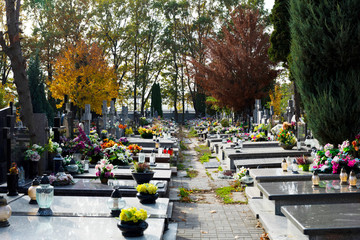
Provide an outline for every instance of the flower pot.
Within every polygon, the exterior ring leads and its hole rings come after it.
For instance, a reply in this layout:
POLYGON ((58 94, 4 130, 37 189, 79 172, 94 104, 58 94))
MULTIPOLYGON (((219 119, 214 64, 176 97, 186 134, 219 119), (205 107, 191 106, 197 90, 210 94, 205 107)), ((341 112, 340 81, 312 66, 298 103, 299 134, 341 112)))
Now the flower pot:
POLYGON ((279 143, 279 146, 283 148, 285 150, 289 150, 293 149, 293 147, 297 144, 291 145, 280 143, 279 143))
POLYGON ((18 174, 13 175, 8 173, 7 176, 7 187, 8 191, 7 195, 10 196, 17 196, 18 194, 17 190, 18 186, 18 174))
POLYGON ((299 168, 302 168, 303 171, 309 171, 310 164, 305 164, 303 165, 299 165, 299 168))
POLYGON ((152 178, 153 178, 154 172, 148 172, 144 173, 132 172, 132 176, 135 181, 136 181, 138 185, 139 184, 149 183, 152 178))
POLYGON ((100 180, 102 184, 106 184, 107 185, 108 184, 108 180, 110 179, 107 178, 100 178, 100 180))
POLYGON ((148 225, 148 223, 144 221, 140 221, 136 222, 138 223, 121 221, 117 224, 118 228, 122 231, 122 235, 125 237, 138 237, 143 236, 143 232, 147 229, 148 225))
POLYGON ((38 173, 38 166, 39 162, 37 161, 29 161, 29 178, 31 179, 35 179, 33 178, 37 177, 38 173))
POLYGON ((157 201, 156 200, 159 196, 159 194, 157 193, 153 194, 143 193, 139 193, 139 191, 136 195, 136 196, 140 201, 140 203, 145 204, 153 204, 157 201))

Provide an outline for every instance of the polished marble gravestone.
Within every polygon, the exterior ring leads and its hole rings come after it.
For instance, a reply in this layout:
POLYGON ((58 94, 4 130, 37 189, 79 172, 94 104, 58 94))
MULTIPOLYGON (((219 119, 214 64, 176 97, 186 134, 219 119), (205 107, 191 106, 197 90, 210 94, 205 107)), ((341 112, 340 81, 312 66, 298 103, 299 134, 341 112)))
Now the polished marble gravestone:
MULTIPOLYGON (((54 196, 54 200, 52 204, 51 208, 53 212, 54 216, 79 217, 111 217, 109 208, 107 206, 107 202, 110 197, 86 197, 64 196, 54 196)), ((150 218, 166 218, 169 202, 169 198, 158 198, 155 204, 141 204, 137 198, 122 197, 124 201, 125 199, 126 205, 124 208, 136 207, 138 209, 142 208, 142 209, 146 210, 150 218)), ((39 208, 37 204, 29 204, 30 199, 27 195, 14 201, 9 204, 12 209, 13 215, 36 215, 39 208)))
MULTIPOLYGON (((300 170, 298 174, 295 174, 290 171, 285 172, 280 168, 265 168, 261 169, 254 169, 250 170, 250 175, 255 179, 257 183, 262 182, 272 182, 293 181, 310 181, 312 177, 312 172, 307 172, 301 171, 300 170)), ((339 178, 339 174, 323 174, 319 173, 320 180, 338 180, 339 178)), ((358 174, 358 179, 360 176, 360 174, 358 174)))
MULTIPOLYGON (((170 161, 170 154, 156 154, 156 158, 155 162, 162 163, 169 163, 170 161)), ((148 162, 150 161, 150 155, 151 155, 150 153, 146 153, 145 156, 145 161, 148 162)), ((131 157, 134 159, 132 160, 138 161, 138 155, 131 157)))
POLYGON ((351 203, 360 203, 360 192, 359 185, 355 188, 349 188, 349 185, 340 185, 340 180, 329 180, 325 181, 321 181, 318 187, 313 187, 311 181, 303 181, 281 182, 268 182, 258 183, 257 185, 262 194, 270 200, 274 200, 275 204, 275 215, 282 215, 280 210, 281 206, 288 205, 311 204, 351 203))
MULTIPOLYGON (((155 165, 150 167, 153 169, 160 170, 167 170, 171 169, 170 167, 170 163, 155 163, 155 165)), ((128 165, 115 165, 117 169, 128 169, 133 168, 133 164, 132 163, 128 165)), ((91 164, 90 167, 91 168, 95 168, 95 164, 91 164)))
MULTIPOLYGON (((0 238, 6 240, 20 240, 24 239, 29 240, 50 239, 54 240, 73 239, 79 240, 102 239, 125 239, 121 233, 117 226, 118 220, 114 218, 88 217, 56 217, 22 216, 12 216, 9 220, 11 226, 4 228, 0 228, 0 238)), ((166 220, 162 219, 148 218, 146 221, 149 225, 144 232, 144 237, 130 238, 134 240, 158 240, 162 239, 163 232, 166 220)))
MULTIPOLYGON (((154 141, 151 139, 147 139, 132 137, 128 138, 128 139, 131 144, 136 144, 142 147, 151 148, 155 148, 155 141, 154 141)), ((177 141, 167 139, 163 139, 161 137, 159 141, 161 147, 174 147, 174 145, 176 142, 177 141)))
MULTIPOLYGON (((75 178, 75 185, 59 186, 54 187, 54 195, 71 196, 109 196, 115 187, 121 189, 122 196, 127 197, 135 197, 137 192, 135 188, 137 185, 134 180, 109 180, 108 185, 102 184, 101 185, 100 180, 85 179, 75 178)), ((158 192, 160 197, 166 197, 168 194, 168 185, 167 181, 153 180, 149 182, 158 186, 158 192)))
POLYGON ((309 240, 327 240, 331 239, 342 240, 354 240, 360 238, 360 203, 348 203, 346 204, 306 205, 292 206, 283 206, 281 209, 282 213, 287 217, 289 221, 303 233, 309 236, 309 240))
MULTIPOLYGON (((153 170, 154 172, 153 180, 159 180, 166 181, 170 181, 171 177, 171 170, 153 170)), ((111 171, 115 174, 115 178, 118 179, 132 179, 131 169, 114 169, 111 171)), ((95 169, 91 168, 90 168, 88 173, 79 174, 74 176, 76 178, 88 178, 93 179, 96 177, 95 173, 96 173, 95 169)))
POLYGON ((242 167, 249 168, 274 168, 281 167, 281 165, 283 158, 262 158, 260 159, 252 159, 248 160, 244 159, 238 160, 234 160, 234 164, 236 169, 238 169, 242 167))
POLYGON ((7 196, 7 194, 0 194, 0 196, 2 196, 6 199, 8 204, 24 196, 24 194, 20 194, 19 192, 19 195, 15 196, 7 196))
MULTIPOLYGON (((155 148, 143 147, 141 152, 147 153, 151 153, 155 148)), ((179 149, 177 148, 173 148, 173 151, 175 155, 178 153, 179 149)))
POLYGON ((211 168, 218 168, 220 164, 219 162, 204 162, 204 164, 203 164, 206 169, 211 168))

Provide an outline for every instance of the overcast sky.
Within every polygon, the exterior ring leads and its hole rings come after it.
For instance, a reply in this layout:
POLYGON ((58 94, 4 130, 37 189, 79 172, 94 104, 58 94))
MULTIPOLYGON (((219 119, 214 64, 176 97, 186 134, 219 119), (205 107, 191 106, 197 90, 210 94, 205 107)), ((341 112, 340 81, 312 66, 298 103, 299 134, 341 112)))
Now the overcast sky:
POLYGON ((274 4, 274 0, 265 0, 265 8, 269 9, 270 10, 271 10, 274 4))

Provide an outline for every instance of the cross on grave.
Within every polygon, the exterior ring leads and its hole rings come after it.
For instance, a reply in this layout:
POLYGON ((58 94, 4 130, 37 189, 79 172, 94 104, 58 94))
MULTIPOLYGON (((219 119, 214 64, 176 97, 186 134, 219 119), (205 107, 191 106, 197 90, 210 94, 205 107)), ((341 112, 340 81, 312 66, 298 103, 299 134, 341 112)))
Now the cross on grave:
POLYGON ((107 130, 107 113, 108 115, 107 110, 108 112, 107 105, 107 101, 105 100, 103 100, 102 110, 103 124, 102 128, 103 130, 107 130))
POLYGON ((90 133, 90 125, 92 118, 92 116, 90 111, 91 107, 90 109, 90 104, 85 104, 85 112, 83 117, 84 123, 84 130, 86 135, 89 135, 90 133))

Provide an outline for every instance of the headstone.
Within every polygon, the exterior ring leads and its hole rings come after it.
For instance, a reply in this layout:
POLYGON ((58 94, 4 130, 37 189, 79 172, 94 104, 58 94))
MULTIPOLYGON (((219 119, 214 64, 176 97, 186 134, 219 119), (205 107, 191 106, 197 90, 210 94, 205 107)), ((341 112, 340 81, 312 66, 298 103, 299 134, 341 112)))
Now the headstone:
POLYGON ((67 112, 64 118, 64 124, 66 131, 66 136, 67 138, 72 137, 73 131, 73 114, 71 110, 71 103, 66 103, 66 112, 67 112))
POLYGON ((128 118, 128 107, 127 106, 123 106, 122 109, 122 113, 121 113, 123 120, 123 124, 128 118))
POLYGON ((115 120, 116 114, 115 105, 114 101, 111 101, 110 104, 109 121, 110 119, 110 132, 111 134, 115 134, 115 129, 119 127, 116 126, 115 128, 115 120))
POLYGON ((90 133, 90 125, 92 118, 92 116, 90 111, 91 107, 90 109, 90 104, 85 104, 85 112, 83 117, 84 123, 84 130, 85 134, 89 135, 90 133))
POLYGON ((108 121, 107 116, 108 112, 107 105, 107 101, 105 100, 103 101, 102 110, 103 125, 102 128, 103 130, 107 130, 107 119, 108 121))
POLYGON ((289 101, 288 99, 288 107, 286 108, 287 112, 287 122, 289 122, 290 123, 292 118, 294 114, 294 102, 291 98, 289 101))

